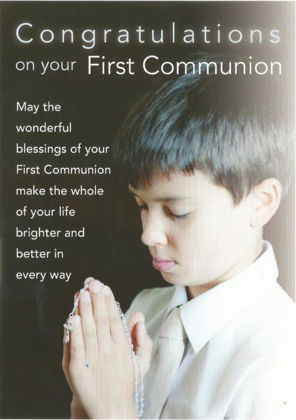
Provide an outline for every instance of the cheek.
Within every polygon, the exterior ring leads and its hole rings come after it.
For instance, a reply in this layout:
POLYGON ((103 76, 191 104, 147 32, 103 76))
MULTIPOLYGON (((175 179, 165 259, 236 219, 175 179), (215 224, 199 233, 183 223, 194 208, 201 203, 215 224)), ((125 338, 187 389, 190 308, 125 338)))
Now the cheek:
POLYGON ((217 271, 217 273, 226 269, 235 263, 241 256, 244 251, 245 244, 248 240, 248 227, 246 214, 239 209, 225 209, 225 212, 221 211, 218 216, 214 217, 206 224, 200 227, 199 231, 202 245, 198 249, 203 258, 204 264, 211 265, 213 270, 217 271))
POLYGON ((176 247, 180 261, 181 261, 187 264, 193 264, 196 257, 199 253, 199 249, 204 241, 203 237, 205 236, 205 230, 196 217, 195 219, 182 222, 179 226, 174 235, 176 247))
POLYGON ((232 258, 232 255, 240 252, 240 247, 245 237, 245 230, 244 226, 245 222, 239 212, 226 210, 219 213, 215 210, 195 219, 194 222, 180 228, 178 236, 178 250, 183 261, 188 263, 191 266, 195 266, 197 260, 202 265, 207 266, 218 263, 220 265, 232 258))

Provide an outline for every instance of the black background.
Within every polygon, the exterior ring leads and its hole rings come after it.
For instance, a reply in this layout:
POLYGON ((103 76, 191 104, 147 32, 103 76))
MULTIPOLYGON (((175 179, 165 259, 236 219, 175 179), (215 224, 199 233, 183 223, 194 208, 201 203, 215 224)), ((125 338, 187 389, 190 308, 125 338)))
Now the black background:
POLYGON ((219 48, 260 57, 273 57, 282 60, 284 71, 283 79, 293 73, 293 45, 294 5, 290 3, 173 2, 1 2, 1 41, 2 201, 2 215, 3 261, 1 285, 1 382, 1 418, 68 418, 70 395, 61 368, 62 346, 62 325, 72 306, 74 292, 80 289, 84 278, 91 275, 110 285, 123 309, 127 308, 136 293, 146 287, 165 284, 160 275, 152 270, 150 255, 140 241, 140 221, 134 204, 115 169, 111 177, 47 176, 23 176, 15 174, 15 163, 37 164, 46 161, 58 166, 91 166, 96 163, 109 166, 111 158, 79 158, 75 156, 15 155, 15 143, 71 145, 81 141, 85 144, 109 144, 131 104, 155 80, 139 70, 135 76, 87 76, 86 55, 96 54, 119 59, 131 56, 138 62, 147 55, 155 53, 164 59, 172 60, 200 50, 219 50, 215 42, 209 46, 197 42, 194 46, 179 43, 154 46, 148 43, 144 45, 133 42, 128 45, 119 45, 115 42, 104 45, 99 41, 93 50, 84 50, 79 39, 72 45, 56 42, 47 45, 36 42, 27 45, 16 42, 15 29, 20 22, 32 22, 37 31, 46 28, 57 30, 61 28, 72 28, 80 34, 81 29, 126 28, 131 30, 140 24, 149 28, 165 27, 173 20, 181 27, 196 28, 205 24, 214 27, 220 22, 222 28, 248 29, 258 27, 265 33, 273 28, 281 29, 281 45, 273 45, 265 42, 259 46, 243 43, 238 45, 223 43, 219 48), (15 197, 15 187, 34 184, 46 187, 53 184, 68 187, 82 184, 91 186, 97 184, 106 188, 104 197, 15 197), (86 227, 86 238, 69 240, 56 239, 35 241, 15 238, 15 225, 22 227, 42 226, 54 229, 86 227), (37 72, 19 72, 15 70, 15 61, 30 60, 78 60, 78 66, 75 72, 52 72, 44 76, 37 72), (73 218, 41 218, 36 221, 16 217, 15 210, 25 205, 42 208, 53 208, 62 204, 75 208, 77 215, 73 218), (72 121, 73 133, 64 135, 36 134, 17 135, 15 129, 17 123, 45 122, 72 121), (65 251, 64 260, 16 261, 15 247, 22 249, 61 249, 65 251), (69 271, 73 273, 69 283, 59 280, 47 280, 43 283, 33 280, 15 280, 16 271, 40 271, 69 271), (37 104, 48 100, 62 105, 61 113, 16 113, 15 102, 24 101, 37 104))

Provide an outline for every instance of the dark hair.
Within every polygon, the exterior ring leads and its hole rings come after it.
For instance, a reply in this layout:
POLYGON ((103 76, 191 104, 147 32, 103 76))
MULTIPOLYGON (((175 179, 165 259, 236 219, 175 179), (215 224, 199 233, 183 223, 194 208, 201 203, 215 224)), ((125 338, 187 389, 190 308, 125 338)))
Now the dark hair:
MULTIPOLYGON (((288 114, 285 92, 279 76, 239 75, 223 75, 205 71, 198 74, 188 73, 166 81, 158 88, 145 95, 131 110, 117 135, 114 147, 116 156, 119 160, 130 184, 135 187, 150 181, 154 170, 167 175, 177 170, 189 175, 196 169, 205 173, 218 185, 225 187, 232 195, 234 203, 239 203, 242 198, 250 192, 253 187, 269 177, 275 177, 282 183, 284 190, 288 181, 289 169, 289 157, 292 153, 291 142, 292 137, 288 114)), ((230 58, 207 55, 195 59, 196 67, 200 60, 222 62, 230 58)))

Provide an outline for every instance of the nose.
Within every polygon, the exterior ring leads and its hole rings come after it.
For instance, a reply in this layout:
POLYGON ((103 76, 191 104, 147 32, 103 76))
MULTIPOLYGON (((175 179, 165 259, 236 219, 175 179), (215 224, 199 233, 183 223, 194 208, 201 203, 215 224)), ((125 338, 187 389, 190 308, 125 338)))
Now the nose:
POLYGON ((147 213, 144 215, 142 215, 142 225, 143 231, 141 237, 142 243, 148 246, 163 245, 167 245, 167 235, 165 227, 165 223, 160 216, 152 215, 147 213))

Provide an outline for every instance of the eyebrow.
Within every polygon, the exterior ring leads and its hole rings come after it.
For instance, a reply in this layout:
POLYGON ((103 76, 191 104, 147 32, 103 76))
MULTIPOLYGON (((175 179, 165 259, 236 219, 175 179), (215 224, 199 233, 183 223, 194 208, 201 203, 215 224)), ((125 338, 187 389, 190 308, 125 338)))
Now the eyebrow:
MULTIPOLYGON (((186 197, 172 196, 168 196, 166 197, 159 197, 154 199, 153 201, 158 202, 163 202, 161 201, 170 202, 185 200, 189 200, 194 198, 192 197, 186 197)), ((137 198, 141 199, 143 199, 139 196, 134 192, 130 190, 128 191, 135 197, 139 197, 137 198)))

